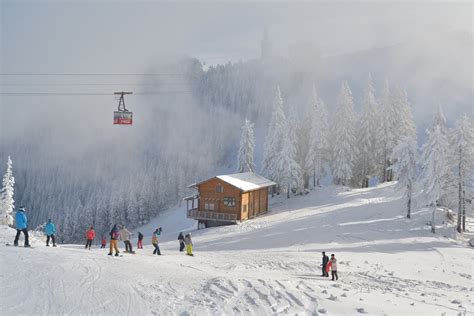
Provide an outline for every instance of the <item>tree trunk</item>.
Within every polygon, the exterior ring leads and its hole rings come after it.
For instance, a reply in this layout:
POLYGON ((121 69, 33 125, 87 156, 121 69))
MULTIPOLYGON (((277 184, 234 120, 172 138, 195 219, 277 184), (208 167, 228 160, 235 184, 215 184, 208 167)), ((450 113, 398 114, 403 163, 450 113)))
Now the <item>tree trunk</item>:
POLYGON ((462 182, 462 217, 462 231, 465 232, 466 230, 466 216, 465 195, 464 182, 462 182))
POLYGON ((386 182, 387 180, 387 158, 385 153, 384 155, 384 159, 383 170, 382 183, 386 182))
POLYGON ((288 186, 287 193, 287 199, 291 198, 290 197, 290 186, 288 186))
POLYGON ((433 206, 432 216, 431 225, 431 232, 433 233, 437 232, 435 230, 435 214, 437 206, 436 205, 436 201, 433 206))
POLYGON ((313 188, 317 187, 316 186, 316 170, 317 169, 313 168, 313 188))
POLYGON ((462 159, 461 161, 462 153, 462 149, 460 149, 459 152, 458 177, 459 175, 458 186, 458 214, 457 227, 457 231, 462 234, 462 190, 463 192, 462 183, 462 159))
POLYGON ((462 183, 463 182, 459 181, 458 186, 458 200, 459 198, 458 205, 458 212, 457 227, 457 231, 460 233, 462 233, 462 183))
POLYGON ((411 209, 412 191, 411 184, 408 184, 407 187, 407 194, 408 198, 407 203, 407 218, 411 219, 411 209))

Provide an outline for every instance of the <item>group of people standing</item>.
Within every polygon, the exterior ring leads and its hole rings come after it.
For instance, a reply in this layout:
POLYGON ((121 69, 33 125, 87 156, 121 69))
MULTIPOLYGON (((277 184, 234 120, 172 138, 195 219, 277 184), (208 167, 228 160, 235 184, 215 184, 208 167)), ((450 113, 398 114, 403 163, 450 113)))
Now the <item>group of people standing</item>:
MULTIPOLYGON (((133 246, 130 240, 133 234, 123 225, 119 225, 115 224, 109 233, 110 239, 109 255, 119 256, 120 253, 118 244, 119 240, 123 241, 125 246, 125 252, 134 254, 133 246)), ((30 247, 28 229, 28 222, 24 207, 20 207, 16 213, 15 218, 16 228, 17 232, 14 241, 14 246, 18 246, 18 244, 21 233, 24 234, 24 247, 30 247)), ((56 247, 56 225, 51 221, 53 220, 49 218, 43 229, 46 236, 46 246, 49 247, 51 241, 53 247, 56 247)), ((191 233, 184 235, 181 231, 178 236, 179 246, 179 251, 182 252, 186 248, 186 255, 193 256, 192 250, 193 244, 191 238, 191 233)), ((160 255, 162 254, 159 246, 159 237, 161 234, 163 228, 159 227, 152 233, 152 244, 154 247, 153 254, 160 255)), ((85 248, 90 250, 93 242, 96 237, 96 233, 93 226, 90 226, 87 230, 85 234, 86 241, 85 248)), ((143 249, 143 243, 144 235, 140 232, 138 232, 138 236, 137 249, 143 249)), ((107 240, 105 236, 102 236, 101 241, 101 248, 106 248, 107 240)))
MULTIPOLYGON (((118 240, 122 240, 125 245, 125 252, 134 254, 133 248, 130 239, 133 234, 123 225, 119 225, 115 224, 109 233, 110 237, 110 246, 108 255, 112 256, 115 251, 115 256, 119 256, 118 240)), ((14 246, 18 246, 19 237, 23 232, 25 239, 24 247, 30 247, 27 226, 28 221, 25 212, 24 207, 20 207, 15 216, 16 226, 17 231, 14 242, 14 246)), ((329 270, 331 270, 332 280, 338 280, 337 267, 337 259, 333 253, 330 258, 322 251, 322 277, 329 277, 329 270)), ((178 236, 179 246, 179 251, 182 252, 186 249, 186 255, 193 256, 193 244, 191 238, 191 232, 184 235, 181 231, 178 236)), ((56 226, 49 218, 44 228, 44 232, 46 236, 46 247, 52 241, 54 247, 56 247, 56 238, 55 240, 56 226)), ((159 237, 162 231, 162 227, 158 227, 152 234, 153 255, 161 255, 159 244, 159 237)), ((86 241, 85 248, 90 250, 96 234, 92 225, 85 233, 86 241)), ((138 231, 138 236, 137 249, 143 249, 143 241, 144 235, 138 231)), ((106 248, 106 238, 102 235, 101 242, 101 248, 106 248)))
POLYGON ((337 280, 338 280, 337 267, 337 260, 334 254, 331 254, 331 258, 328 257, 325 253, 326 252, 322 252, 322 274, 321 276, 325 277, 329 277, 329 270, 331 270, 332 280, 332 281, 337 280))

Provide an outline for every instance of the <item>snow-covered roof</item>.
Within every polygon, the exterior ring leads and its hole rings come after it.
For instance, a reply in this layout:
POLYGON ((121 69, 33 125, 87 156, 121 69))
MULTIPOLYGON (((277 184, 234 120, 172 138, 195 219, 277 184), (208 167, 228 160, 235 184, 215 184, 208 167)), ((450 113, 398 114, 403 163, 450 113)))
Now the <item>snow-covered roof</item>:
POLYGON ((239 173, 227 175, 220 175, 215 177, 233 186, 238 188, 243 191, 250 191, 259 189, 271 186, 276 185, 276 183, 261 176, 251 172, 245 173, 239 173))

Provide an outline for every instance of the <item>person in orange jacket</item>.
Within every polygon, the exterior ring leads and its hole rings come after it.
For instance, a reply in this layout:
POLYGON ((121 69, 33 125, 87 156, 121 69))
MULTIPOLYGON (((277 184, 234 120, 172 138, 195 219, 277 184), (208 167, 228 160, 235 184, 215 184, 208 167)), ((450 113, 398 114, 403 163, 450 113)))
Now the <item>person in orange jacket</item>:
POLYGON ((95 232, 93 227, 92 225, 88 231, 87 229, 86 235, 86 239, 87 239, 85 247, 86 249, 89 248, 89 250, 90 250, 92 243, 95 237, 95 232))

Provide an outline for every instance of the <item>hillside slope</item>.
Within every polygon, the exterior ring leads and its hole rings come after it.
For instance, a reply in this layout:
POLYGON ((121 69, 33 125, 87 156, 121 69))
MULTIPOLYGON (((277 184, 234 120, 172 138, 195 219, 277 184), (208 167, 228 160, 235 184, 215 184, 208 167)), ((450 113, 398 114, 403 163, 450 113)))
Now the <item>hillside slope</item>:
MULTIPOLYGON (((440 224, 436 235, 430 234, 428 226, 423 225, 429 218, 429 211, 422 210, 413 213, 413 220, 404 218, 404 203, 391 184, 368 189, 350 190, 339 187, 326 187, 308 195, 287 200, 281 196, 271 199, 272 212, 267 215, 239 225, 192 231, 196 257, 189 257, 177 251, 176 231, 190 227, 191 223, 184 219, 184 209, 178 209, 168 213, 142 229, 147 231, 156 225, 164 228, 162 247, 163 257, 152 256, 149 237, 145 239, 145 249, 118 258, 106 256, 107 251, 101 249, 85 250, 80 246, 64 245, 59 248, 47 248, 38 243, 34 249, 0 247, 1 283, 0 305, 6 314, 76 314, 179 315, 224 314, 229 315, 307 314, 350 315, 361 313, 376 315, 455 315, 473 312, 472 264, 474 252, 465 246, 465 242, 449 238, 452 234, 452 223, 440 224), (335 254, 339 260, 339 281, 333 282, 320 276, 320 253, 324 251, 335 254)), ((5 229, 0 232, 2 242, 13 238, 14 230, 5 229)), ((442 223, 444 215, 440 213, 437 220, 442 223)))

